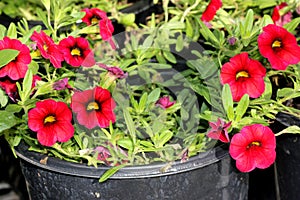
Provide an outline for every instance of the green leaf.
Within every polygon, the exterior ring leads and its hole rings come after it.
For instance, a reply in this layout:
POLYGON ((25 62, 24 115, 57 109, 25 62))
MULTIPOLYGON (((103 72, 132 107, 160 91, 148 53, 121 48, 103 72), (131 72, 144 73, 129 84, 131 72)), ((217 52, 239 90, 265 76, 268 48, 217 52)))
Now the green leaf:
POLYGON ((8 98, 5 93, 1 88, 0 91, 0 103, 1 107, 5 107, 6 106, 8 102, 8 98))
POLYGON ((123 148, 128 149, 126 150, 132 151, 133 149, 133 144, 131 139, 129 138, 122 138, 118 140, 117 139, 117 144, 123 148))
POLYGON ((12 113, 17 113, 21 111, 22 110, 22 106, 21 106, 17 104, 9 104, 5 109, 5 111, 12 113))
POLYGON ((39 70, 39 66, 38 63, 32 60, 30 64, 28 66, 29 70, 30 68, 32 72, 32 74, 37 74, 38 70, 39 70))
POLYGON ((7 36, 10 38, 16 39, 17 38, 17 34, 16 25, 13 23, 11 23, 7 31, 7 36))
POLYGON ((2 40, 6 34, 7 30, 6 27, 1 24, 0 25, 0 40, 2 40))
POLYGON ((18 56, 19 52, 18 50, 12 49, 2 49, 4 50, 0 50, 0 68, 1 68, 13 60, 18 56))
POLYGON ((287 31, 291 32, 295 30, 298 26, 300 22, 300 17, 296 17, 298 18, 295 18, 291 21, 283 26, 287 31))
POLYGON ((159 136, 159 147, 163 147, 173 136, 174 135, 173 132, 172 132, 168 130, 166 131, 165 131, 161 134, 159 136))
POLYGON ((128 14, 124 14, 120 16, 120 23, 126 26, 130 26, 134 24, 135 20, 135 15, 134 13, 130 13, 128 14))
POLYGON ((295 94, 296 96, 296 93, 294 89, 290 88, 282 88, 284 89, 279 89, 277 92, 277 97, 285 97, 295 94))
POLYGON ((249 100, 249 95, 247 94, 245 94, 241 99, 238 104, 236 108, 235 114, 236 118, 235 118, 236 120, 234 121, 238 121, 241 120, 241 119, 245 113, 249 105, 250 99, 249 100))
POLYGON ((189 19, 190 18, 186 18, 186 34, 188 38, 192 38, 193 36, 194 28, 191 23, 189 19))
POLYGON ((177 61, 175 57, 170 51, 166 50, 164 50, 163 53, 164 57, 170 62, 174 64, 176 64, 177 61))
POLYGON ((50 10, 50 6, 51 4, 50 0, 41 0, 41 1, 48 12, 50 10))
POLYGON ((127 165, 122 164, 117 166, 112 167, 103 174, 99 180, 100 183, 105 181, 109 178, 119 170, 127 165))
POLYGON ((275 135, 280 135, 285 133, 294 134, 300 134, 300 127, 295 125, 291 126, 290 126, 286 128, 275 135))
POLYGON ((243 29, 244 27, 244 32, 245 36, 250 36, 251 34, 252 29, 253 27, 254 17, 254 13, 252 9, 249 9, 246 16, 244 25, 243 29))
POLYGON ((22 85, 22 95, 20 95, 21 99, 23 102, 27 100, 30 97, 32 85, 33 76, 32 71, 31 69, 28 69, 25 75, 22 85))
POLYGON ((218 47, 220 46, 218 39, 216 37, 208 27, 199 19, 196 20, 199 22, 199 23, 201 27, 200 31, 203 36, 205 39, 206 40, 212 44, 213 46, 218 47))
POLYGON ((125 107, 123 110, 123 113, 127 127, 133 142, 135 145, 136 140, 135 127, 133 120, 129 112, 125 107))
POLYGON ((16 125, 17 123, 16 116, 15 118, 14 114, 6 111, 0 111, 0 132, 2 132, 2 131, 10 128, 16 125))
POLYGON ((233 101, 231 92, 230 87, 228 84, 226 84, 223 86, 222 95, 222 100, 223 106, 227 115, 227 116, 229 120, 233 120, 234 116, 233 107, 233 101))
POLYGON ((146 101, 147 103, 148 95, 146 91, 145 93, 143 93, 142 97, 140 99, 138 107, 138 110, 140 113, 144 111, 146 106, 146 101))
POLYGON ((154 103, 155 102, 159 99, 161 91, 160 88, 154 88, 156 89, 152 90, 148 96, 147 101, 148 106, 150 103, 154 103))
POLYGON ((184 49, 184 45, 183 36, 181 32, 177 38, 175 50, 178 52, 182 51, 183 47, 184 49))

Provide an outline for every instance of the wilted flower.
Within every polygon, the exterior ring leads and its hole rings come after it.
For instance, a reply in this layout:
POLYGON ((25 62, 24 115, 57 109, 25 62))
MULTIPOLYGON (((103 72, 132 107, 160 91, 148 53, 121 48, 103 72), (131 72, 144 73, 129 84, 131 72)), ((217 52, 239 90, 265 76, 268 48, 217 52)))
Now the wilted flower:
POLYGON ((210 138, 214 139, 219 140, 225 143, 229 143, 230 141, 228 133, 228 129, 230 128, 231 122, 227 123, 223 120, 219 118, 218 118, 217 122, 209 122, 209 124, 211 128, 212 129, 208 131, 207 136, 210 138))
POLYGON ((170 97, 168 96, 163 96, 165 97, 161 97, 156 103, 156 105, 162 107, 160 108, 166 109, 174 105, 175 103, 175 101, 170 101, 170 97))

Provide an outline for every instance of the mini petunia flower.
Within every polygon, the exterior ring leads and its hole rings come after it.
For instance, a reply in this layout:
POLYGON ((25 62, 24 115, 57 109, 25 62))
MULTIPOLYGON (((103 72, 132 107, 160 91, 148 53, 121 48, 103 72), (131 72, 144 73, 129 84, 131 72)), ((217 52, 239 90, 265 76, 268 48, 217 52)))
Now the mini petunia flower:
POLYGON ((85 12, 85 16, 82 19, 82 21, 88 25, 94 24, 98 24, 101 19, 103 19, 107 18, 107 16, 106 12, 101 10, 97 8, 93 8, 89 9, 90 8, 86 8, 81 11, 85 12))
POLYGON ((4 92, 5 90, 5 92, 12 101, 16 102, 19 97, 18 91, 17 88, 16 81, 14 81, 8 78, 9 77, 5 77, 0 79, 0 87, 4 92))
POLYGON ((36 44, 41 54, 44 58, 49 59, 55 68, 61 68, 61 63, 64 59, 63 55, 60 50, 58 46, 59 45, 56 45, 52 39, 52 38, 45 34, 46 33, 42 31, 39 33, 38 34, 35 30, 31 37, 31 40, 36 42, 36 44))
POLYGON ((68 37, 60 41, 59 46, 64 56, 65 61, 69 64, 74 67, 84 66, 85 67, 90 67, 94 65, 95 63, 94 54, 90 48, 89 45, 88 41, 84 38, 80 37, 75 38, 71 36, 68 37))
POLYGON ((261 55, 268 59, 273 69, 280 70, 284 70, 291 64, 295 64, 299 63, 300 59, 300 48, 297 43, 295 36, 282 27, 273 24, 269 24, 263 28, 263 32, 258 36, 258 45, 261 55))
POLYGON ((93 89, 87 90, 80 92, 75 92, 72 98, 72 102, 71 107, 73 112, 77 113, 77 119, 79 123, 89 129, 96 128, 94 127, 98 126, 102 128, 105 128, 109 126, 110 122, 114 123, 116 119, 113 109, 115 108, 115 102, 111 96, 109 91, 100 87, 96 87, 93 89))
POLYGON ((71 122, 72 118, 72 113, 65 102, 57 102, 51 99, 46 100, 42 101, 36 103, 36 107, 30 110, 28 114, 28 125, 31 130, 37 132, 37 138, 40 144, 47 146, 51 146, 57 142, 57 141, 62 142, 67 142, 74 134, 74 128, 71 122))
MULTIPOLYGON (((110 158, 112 157, 110 152, 108 148, 103 146, 99 146, 95 148, 96 153, 98 154, 97 159, 104 162, 106 165, 111 166, 117 166, 123 163, 123 164, 128 162, 129 161, 123 160, 121 162, 115 163, 113 161, 109 161, 110 158)), ((109 145, 110 147, 115 149, 120 153, 124 155, 124 157, 127 157, 129 155, 126 152, 119 147, 117 146, 114 147, 110 142, 109 145)))
POLYGON ((280 13, 279 11, 288 5, 286 2, 282 2, 281 4, 274 7, 272 15, 272 19, 274 23, 275 24, 279 26, 282 26, 291 21, 292 16, 292 12, 288 12, 281 16, 280 17, 280 13))
POLYGON ((228 129, 230 128, 231 122, 227 123, 225 123, 225 121, 219 118, 218 118, 217 122, 209 122, 209 124, 211 128, 212 129, 208 131, 207 136, 210 138, 214 139, 219 140, 225 143, 229 143, 230 141, 228 133, 228 129))
POLYGON ((170 101, 170 97, 168 96, 163 96, 165 97, 161 97, 156 103, 156 105, 162 107, 160 108, 166 109, 174 105, 175 103, 175 101, 170 101))
POLYGON ((58 81, 52 84, 54 85, 52 86, 54 90, 60 90, 69 89, 73 89, 68 83, 68 78, 63 78, 63 79, 58 81))
POLYGON ((32 86, 31 87, 33 88, 37 86, 37 82, 42 80, 42 78, 41 77, 37 75, 33 75, 32 86))
POLYGON ((25 75, 28 69, 28 65, 31 61, 30 51, 28 47, 24 44, 22 44, 19 40, 15 39, 11 39, 8 37, 4 37, 3 40, 0 40, 0 50, 7 49, 14 49, 19 51, 19 53, 16 58, 0 69, 0 77, 4 77, 7 76, 13 80, 17 80, 25 77, 25 75))
POLYGON ((113 77, 115 79, 122 79, 127 77, 128 75, 128 73, 124 73, 124 72, 121 68, 117 67, 114 66, 110 67, 106 65, 101 63, 97 63, 98 66, 108 71, 109 72, 109 76, 113 77))
POLYGON ((236 160, 236 167, 242 172, 249 172, 256 168, 264 169, 267 168, 274 163, 276 156, 276 150, 275 152, 276 144, 275 135, 269 127, 264 126, 260 124, 256 124, 243 127, 241 131, 233 136, 231 142, 229 149, 229 152, 232 158, 236 160))
POLYGON ((248 58, 248 53, 241 53, 236 55, 229 60, 231 61, 226 63, 222 66, 220 75, 221 77, 221 84, 229 84, 232 93, 233 101, 239 101, 244 94, 248 94, 250 97, 255 98, 261 96, 265 89, 264 78, 266 74, 266 70, 259 61, 248 58))
POLYGON ((116 49, 116 46, 112 38, 112 35, 114 31, 114 28, 112 23, 110 19, 106 18, 99 20, 100 34, 102 39, 109 42, 112 48, 112 49, 116 49))
POLYGON ((205 11, 203 13, 201 17, 201 20, 205 22, 209 22, 209 21, 213 20, 214 17, 216 13, 222 6, 222 1, 220 0, 211 0, 205 11))

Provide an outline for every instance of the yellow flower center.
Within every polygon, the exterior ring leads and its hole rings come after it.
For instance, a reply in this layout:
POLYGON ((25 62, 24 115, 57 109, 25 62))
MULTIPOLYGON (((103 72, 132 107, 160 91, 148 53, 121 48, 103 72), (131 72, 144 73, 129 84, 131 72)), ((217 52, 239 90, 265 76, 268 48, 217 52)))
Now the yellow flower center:
POLYGON ((275 40, 272 44, 272 48, 280 48, 282 46, 282 42, 278 40, 275 40))
POLYGON ((73 50, 72 48, 71 54, 72 56, 77 55, 75 56, 80 56, 81 54, 80 50, 78 48, 74 48, 73 50))
POLYGON ((97 24, 99 21, 100 20, 96 17, 92 17, 94 18, 91 18, 91 24, 97 24))
POLYGON ((48 46, 45 44, 44 43, 43 48, 46 52, 48 50, 48 46))
POLYGON ((31 53, 32 58, 33 57, 40 57, 41 55, 40 51, 38 49, 34 51, 31 53))
POLYGON ((54 116, 50 115, 51 116, 47 116, 44 120, 44 124, 49 123, 55 122, 56 120, 54 116))
POLYGON ((99 108, 99 107, 98 103, 94 102, 92 102, 88 104, 87 109, 88 110, 98 110, 99 108))
POLYGON ((246 71, 241 71, 237 73, 236 76, 236 80, 237 80, 242 77, 247 78, 249 77, 249 73, 246 71))
POLYGON ((247 147, 247 149, 248 149, 254 146, 259 146, 257 147, 261 146, 261 143, 257 141, 254 141, 250 143, 247 147))

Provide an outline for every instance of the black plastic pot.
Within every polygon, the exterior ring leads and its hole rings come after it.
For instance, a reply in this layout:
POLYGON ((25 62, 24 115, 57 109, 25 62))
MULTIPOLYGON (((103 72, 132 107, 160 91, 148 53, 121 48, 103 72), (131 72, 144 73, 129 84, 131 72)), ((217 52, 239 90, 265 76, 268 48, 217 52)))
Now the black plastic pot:
POLYGON ((96 168, 87 166, 82 164, 71 163, 55 158, 49 157, 45 165, 39 162, 47 156, 33 152, 27 150, 26 146, 20 146, 16 152, 21 159, 21 167, 26 180, 29 193, 32 200, 55 199, 75 199, 136 200, 160 200, 164 199, 177 200, 222 199, 239 200, 243 200, 247 199, 248 191, 248 174, 238 172, 234 167, 231 159, 228 154, 228 150, 217 148, 210 151, 191 158, 184 163, 176 162, 171 165, 167 164, 155 164, 151 165, 127 167, 120 170, 104 183, 98 183, 99 178, 109 167, 100 167, 96 168))
MULTIPOLYGON (((281 200, 300 200, 300 136, 297 134, 283 134, 277 138, 277 150, 276 148, 277 155, 276 159, 277 177, 277 190, 278 188, 277 194, 281 200)), ((276 123, 274 123, 273 127, 277 132, 289 126, 295 125, 300 126, 300 119, 293 116, 282 113, 280 113, 277 117, 276 123)))

